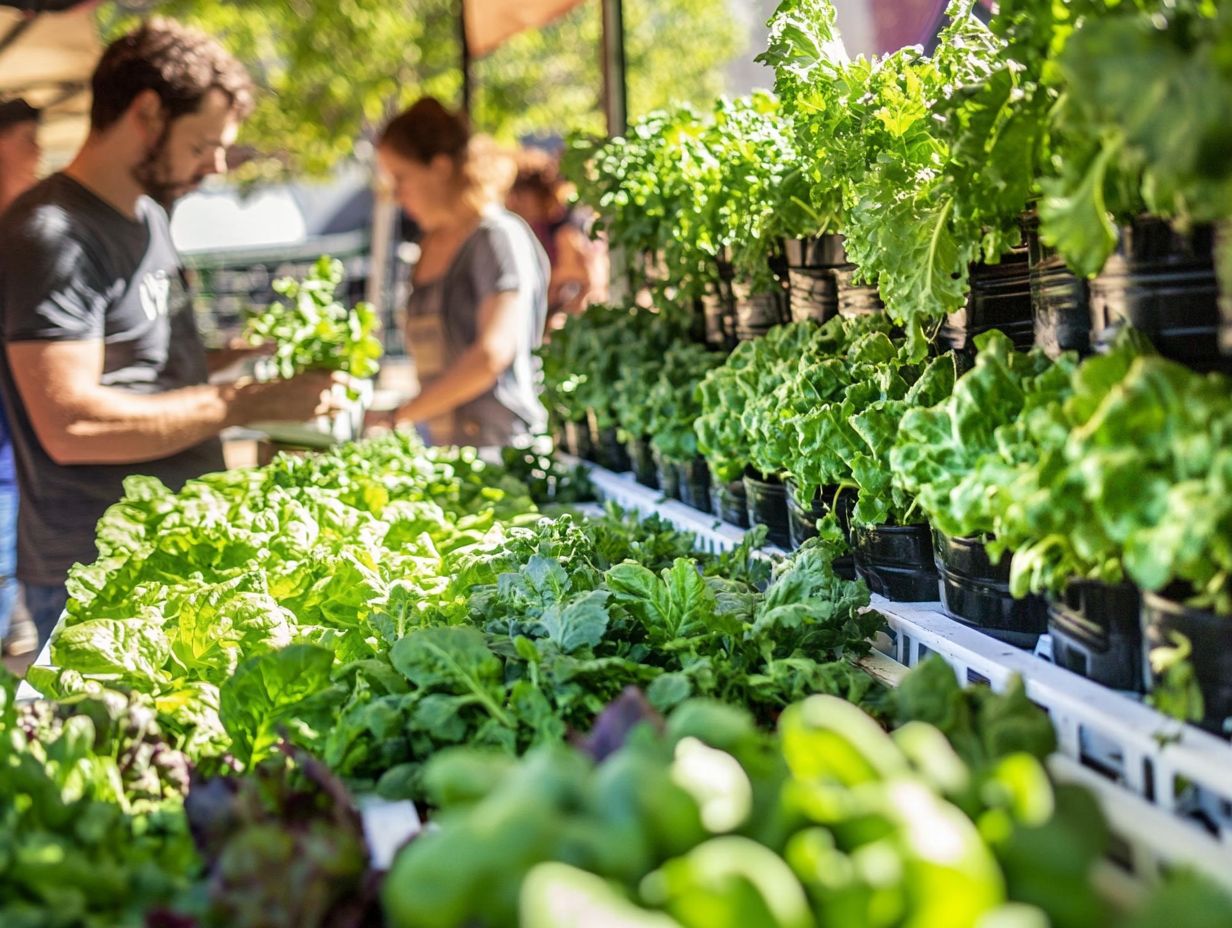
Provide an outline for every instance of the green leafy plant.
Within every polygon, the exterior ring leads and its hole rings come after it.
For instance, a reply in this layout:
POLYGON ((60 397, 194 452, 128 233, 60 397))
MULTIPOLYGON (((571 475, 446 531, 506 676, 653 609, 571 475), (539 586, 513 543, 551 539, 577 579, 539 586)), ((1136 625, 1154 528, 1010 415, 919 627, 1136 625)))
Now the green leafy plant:
POLYGON ((78 699, 59 706, 44 702, 16 705, 17 679, 0 669, 0 844, 0 887, 5 923, 52 928, 121 926, 140 928, 146 909, 170 901, 190 880, 199 865, 179 805, 189 781, 188 761, 165 740, 150 703, 112 693, 100 699, 78 699))
POLYGON ((543 362, 546 400, 561 421, 578 421, 593 413, 600 428, 622 426, 630 437, 646 435, 645 378, 656 376, 662 359, 662 345, 686 339, 692 317, 671 303, 656 312, 631 304, 589 307, 584 315, 572 317, 538 353, 543 362))
POLYGON ((369 304, 361 302, 348 310, 335 296, 344 278, 342 263, 323 255, 301 282, 291 278, 280 278, 274 282, 274 288, 287 302, 277 301, 247 319, 244 336, 254 348, 272 343, 274 350, 268 361, 278 377, 287 378, 308 370, 341 371, 361 380, 376 375, 383 349, 374 333, 379 323, 375 311, 369 304))
POLYGON ((772 328, 765 336, 739 344, 722 366, 709 372, 697 387, 702 409, 695 426, 699 449, 721 481, 738 479, 746 467, 753 466, 767 476, 776 476, 783 470, 775 453, 780 438, 771 420, 776 417, 773 391, 791 376, 793 366, 818 332, 812 323, 793 323, 772 328))
POLYGON ((1068 354, 1053 362, 1041 351, 1017 352, 1007 336, 995 330, 977 337, 977 355, 972 369, 959 378, 948 398, 928 408, 913 408, 903 416, 889 461, 895 483, 914 496, 934 527, 950 537, 983 536, 991 538, 994 553, 1002 512, 1013 503, 1011 486, 1019 470, 1037 465, 1043 443, 1062 440, 1068 429, 1061 417, 1060 403, 1071 394, 1071 380, 1078 359, 1068 354))
POLYGON ((666 460, 682 463, 689 462, 699 455, 697 436, 694 425, 703 411, 698 388, 703 379, 724 360, 721 355, 698 345, 672 345, 664 356, 662 370, 647 392, 647 431, 652 437, 652 444, 666 460))

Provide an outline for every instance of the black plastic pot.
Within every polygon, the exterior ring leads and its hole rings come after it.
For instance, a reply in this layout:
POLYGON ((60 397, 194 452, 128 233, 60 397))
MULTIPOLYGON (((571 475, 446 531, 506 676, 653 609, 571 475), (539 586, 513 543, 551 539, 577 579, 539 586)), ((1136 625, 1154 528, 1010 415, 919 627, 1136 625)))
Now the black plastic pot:
POLYGON ((979 630, 992 637, 1020 648, 1032 649, 1047 627, 1047 610, 1045 602, 1036 595, 1017 600, 1009 592, 1010 558, 1005 556, 995 565, 990 561, 984 542, 979 538, 950 538, 934 531, 935 562, 940 581, 941 602, 947 613, 957 621, 979 630))
POLYGON ((1142 633, 1140 619, 1140 594, 1136 587, 1127 583, 1111 585, 1095 581, 1077 580, 1069 583, 1060 599, 1048 600, 1048 630, 1051 638, 1054 664, 1114 689, 1142 692, 1144 688, 1142 633))
POLYGON ((1003 331, 1019 349, 1028 349, 1033 345, 1035 336, 1027 248, 1023 246, 1003 255, 999 264, 976 263, 970 266, 970 289, 966 307, 947 316, 937 336, 937 341, 943 348, 959 351, 974 351, 973 341, 978 335, 993 329, 1003 331))
POLYGON ((776 479, 766 479, 763 475, 753 472, 746 472, 743 479, 747 501, 748 519, 751 526, 764 525, 768 528, 767 541, 782 548, 791 546, 788 522, 786 488, 782 482, 776 479))
POLYGON ((857 575, 865 581, 871 591, 892 601, 909 602, 935 601, 938 595, 938 576, 934 566, 931 533, 928 524, 907 525, 852 526, 852 545, 857 575))
POLYGON ((1221 370, 1232 373, 1232 358, 1220 352, 1221 320, 1213 255, 1214 234, 1211 225, 1197 225, 1188 233, 1178 232, 1167 221, 1143 216, 1121 230, 1119 247, 1100 274, 1090 283, 1090 306, 1092 337, 1096 350, 1105 349, 1120 328, 1129 323, 1149 337, 1161 355, 1200 371, 1221 370))
POLYGON ((705 513, 712 512, 711 495, 711 475, 704 458, 696 457, 692 461, 675 463, 679 481, 679 499, 686 505, 705 513))
POLYGON ((592 460, 600 466, 617 473, 623 473, 629 471, 632 465, 625 447, 619 438, 616 426, 600 427, 595 410, 588 410, 587 419, 593 453, 592 460))
POLYGON ((710 293, 700 299, 703 322, 705 343, 712 348, 718 350, 729 350, 733 347, 734 335, 734 308, 717 293, 710 293))
POLYGON ((656 471, 656 463, 648 438, 633 438, 627 444, 627 452, 636 481, 641 484, 652 489, 659 489, 659 483, 656 471))
POLYGON ((805 541, 818 535, 816 524, 829 513, 829 505, 824 500, 822 492, 817 494, 807 504, 800 499, 798 488, 794 481, 786 480, 789 539, 789 550, 798 549, 805 541))
POLYGON ((1043 244, 1039 237, 1039 218, 1032 212, 1023 223, 1026 233, 1035 345, 1054 359, 1065 351, 1075 351, 1082 355, 1090 353, 1090 327, 1089 290, 1087 281, 1073 274, 1056 251, 1043 244))
POLYGON ((595 460, 594 450, 587 421, 577 421, 573 422, 566 422, 563 427, 565 442, 571 453, 582 459, 591 461, 595 460))
POLYGON ((679 500, 681 496, 680 484, 681 480, 680 470, 676 463, 664 457, 658 449, 652 447, 651 454, 655 470, 658 487, 667 498, 679 500))
POLYGON ((833 270, 829 268, 791 268, 788 272, 790 287, 790 317, 793 322, 811 321, 818 323, 824 322, 836 315, 838 310, 838 300, 837 285, 833 270))
POLYGON ((744 529, 749 527, 745 488, 742 480, 722 481, 711 471, 711 511, 722 521, 744 529))
POLYGON ((835 234, 826 234, 804 239, 785 239, 783 243, 783 251, 788 268, 831 268, 847 264, 847 260, 842 236, 835 234))
MULTIPOLYGON (((836 498, 836 487, 824 487, 806 505, 799 497, 798 489, 794 481, 786 480, 789 537, 790 541, 789 549, 793 551, 818 534, 817 523, 830 513, 832 503, 836 498)), ((838 519, 850 551, 850 512, 853 501, 851 491, 844 490, 837 493, 838 519)), ((854 558, 849 553, 833 561, 835 572, 845 579, 855 579, 854 558)))
POLYGON ((837 313, 845 318, 853 318, 884 312, 884 306, 875 287, 852 284, 852 279, 856 269, 854 265, 846 265, 835 270, 837 293, 837 313))
POLYGON ((1155 681, 1150 668, 1149 655, 1154 646, 1172 646, 1171 633, 1184 635, 1192 646, 1192 653, 1189 659, 1204 702, 1204 716, 1199 725, 1216 734, 1229 735, 1224 723, 1232 717, 1232 616, 1224 616, 1184 606, 1179 601, 1181 592, 1170 588, 1161 594, 1144 592, 1142 597, 1143 663, 1149 690, 1155 681))
POLYGON ((788 317, 787 296, 783 290, 775 288, 754 294, 747 284, 737 283, 732 285, 735 298, 735 324, 737 338, 744 340, 744 333, 763 334, 771 328, 786 321, 788 317))
POLYGON ((847 263, 842 236, 828 234, 806 239, 788 239, 784 241, 784 251, 789 287, 789 304, 791 321, 812 321, 821 323, 836 315, 838 307, 838 293, 834 270, 847 263))

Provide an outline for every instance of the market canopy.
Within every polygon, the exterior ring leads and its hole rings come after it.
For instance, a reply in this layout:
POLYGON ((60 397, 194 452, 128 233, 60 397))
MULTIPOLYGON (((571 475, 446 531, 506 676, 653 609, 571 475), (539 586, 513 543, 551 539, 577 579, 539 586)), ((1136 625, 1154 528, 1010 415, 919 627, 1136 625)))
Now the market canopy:
POLYGON ((585 0, 463 0, 462 6, 465 32, 470 53, 477 57, 490 53, 514 35, 526 30, 543 26, 581 4, 585 0))
POLYGON ((0 98, 22 97, 45 112, 40 138, 47 157, 53 162, 64 161, 79 145, 87 131, 90 102, 89 80, 102 49, 92 12, 97 3, 73 4, 71 10, 65 1, 36 3, 28 1, 23 3, 0 2, 0 98), (48 10, 31 14, 31 10, 48 10))

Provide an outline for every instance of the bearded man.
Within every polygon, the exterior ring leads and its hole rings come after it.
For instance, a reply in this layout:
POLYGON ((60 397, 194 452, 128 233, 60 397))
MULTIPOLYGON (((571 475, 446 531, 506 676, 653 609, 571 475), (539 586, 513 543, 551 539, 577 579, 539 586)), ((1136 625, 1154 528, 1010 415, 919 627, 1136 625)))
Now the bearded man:
POLYGON ((264 419, 308 418, 329 410, 331 379, 318 372, 275 383, 208 384, 206 359, 177 252, 170 237, 168 209, 207 177, 225 170, 225 155, 252 106, 252 86, 244 68, 209 36, 168 21, 154 19, 110 45, 94 72, 90 135, 71 163, 21 196, 0 219, 0 386, 11 429, 20 490, 18 574, 41 639, 46 640, 66 603, 65 577, 72 564, 96 559, 95 525, 108 507, 122 497, 125 476, 147 473, 176 490, 187 480, 224 467, 219 432, 226 427, 264 419))

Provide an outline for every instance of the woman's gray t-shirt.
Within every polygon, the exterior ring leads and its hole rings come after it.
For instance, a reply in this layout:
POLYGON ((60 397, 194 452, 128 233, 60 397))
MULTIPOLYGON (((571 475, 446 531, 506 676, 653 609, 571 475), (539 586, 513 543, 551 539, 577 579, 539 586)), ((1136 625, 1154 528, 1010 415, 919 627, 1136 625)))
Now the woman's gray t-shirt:
POLYGON ((519 217, 501 208, 486 212, 475 230, 458 250, 445 274, 436 280, 416 286, 408 300, 408 315, 440 314, 444 337, 445 366, 451 365, 477 339, 479 310, 486 298, 499 293, 516 293, 519 324, 513 363, 500 375, 492 389, 455 410, 453 437, 433 436, 434 440, 467 445, 504 445, 524 436, 542 433, 546 426, 546 413, 539 399, 539 364, 532 352, 541 344, 546 320, 549 268, 546 256, 530 228, 519 217))

